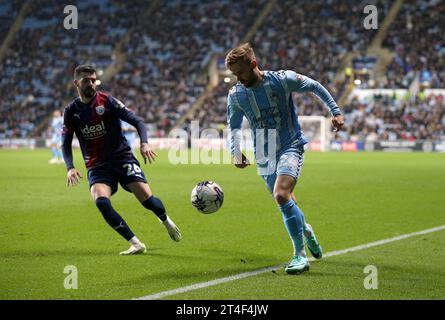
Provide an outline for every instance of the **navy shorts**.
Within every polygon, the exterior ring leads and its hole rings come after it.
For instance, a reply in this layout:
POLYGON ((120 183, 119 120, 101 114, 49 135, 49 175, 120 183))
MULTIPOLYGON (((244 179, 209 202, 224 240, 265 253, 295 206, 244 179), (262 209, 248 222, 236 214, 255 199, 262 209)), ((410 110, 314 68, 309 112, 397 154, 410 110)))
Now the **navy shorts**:
POLYGON ((122 161, 116 161, 93 168, 89 169, 88 172, 89 187, 96 183, 102 183, 107 185, 111 187, 113 195, 118 189, 118 182, 122 187, 122 188, 129 192, 131 192, 127 187, 128 184, 136 181, 148 183, 143 172, 140 167, 138 160, 134 158, 135 159, 129 159, 122 161))

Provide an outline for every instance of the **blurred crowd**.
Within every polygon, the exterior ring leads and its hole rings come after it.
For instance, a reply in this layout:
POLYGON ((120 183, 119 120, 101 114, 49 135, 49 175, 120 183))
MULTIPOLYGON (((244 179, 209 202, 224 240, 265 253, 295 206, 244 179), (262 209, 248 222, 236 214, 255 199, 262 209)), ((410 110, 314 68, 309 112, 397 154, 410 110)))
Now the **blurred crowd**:
POLYGON ((239 43, 252 24, 259 11, 267 2, 266 0, 253 0, 237 1, 233 0, 215 1, 188 0, 163 2, 149 20, 145 21, 134 30, 126 47, 128 59, 123 70, 116 74, 111 82, 111 93, 125 98, 126 105, 145 118, 146 122, 156 123, 157 129, 155 135, 161 136, 167 135, 169 131, 204 91, 208 81, 207 66, 213 54, 224 54, 227 49, 239 43))
POLYGON ((63 22, 66 16, 64 12, 65 3, 55 0, 33 0, 30 4, 27 16, 22 26, 8 50, 0 66, 0 138, 20 138, 29 136, 56 109, 62 109, 75 95, 75 91, 72 86, 73 71, 76 65, 82 63, 93 63, 98 69, 107 67, 113 60, 112 53, 115 44, 134 22, 132 17, 138 12, 138 5, 144 0, 133 0, 122 2, 103 0, 79 0, 69 2, 78 8, 78 30, 65 30, 63 22), (122 11, 127 13, 122 16, 122 11))
MULTIPOLYGON (((151 137, 165 137, 204 91, 208 81, 207 67, 213 55, 224 56, 227 51, 241 42, 268 0, 221 1, 179 0, 164 1, 149 15, 144 14, 151 2, 140 0, 117 1, 105 0, 74 0, 70 2, 79 9, 79 30, 67 30, 63 28, 64 4, 56 0, 36 0, 31 2, 31 7, 22 26, 0 65, 0 138, 17 138, 42 134, 45 122, 55 109, 62 109, 76 94, 72 84, 72 74, 75 66, 82 63, 94 64, 98 70, 105 70, 116 58, 112 52, 124 37, 129 37, 122 47, 127 56, 124 65, 112 79, 98 88, 114 95, 149 123, 151 137)), ((344 57, 351 52, 364 52, 378 31, 363 29, 363 7, 372 3, 378 7, 380 25, 393 2, 382 0, 310 0, 299 1, 279 0, 251 40, 260 68, 266 70, 291 69, 317 80, 327 88, 336 100, 344 92, 347 80, 336 77, 344 57)), ((445 3, 438 0, 406 0, 382 44, 396 53, 380 86, 387 88, 408 88, 417 74, 433 88, 445 88, 445 45, 442 26, 445 16, 445 3)), ((349 129, 341 134, 343 139, 384 139, 443 138, 444 114, 443 96, 418 97, 414 100, 390 97, 374 97, 368 101, 351 100, 344 108, 349 129)), ((199 120, 201 128, 226 128, 226 97, 231 84, 221 82, 201 107, 186 119, 184 129, 193 120, 199 120)), ((294 96, 299 115, 330 115, 324 106, 311 94, 294 96)), ((0 1, 1 40, 5 37, 23 1, 0 1)))
POLYGON ((23 3, 23 0, 10 0, 6 1, 0 1, 0 45, 6 37, 10 28, 13 24, 18 13, 23 3))
POLYGON ((405 0, 399 13, 390 28, 383 44, 383 46, 390 49, 395 53, 392 61, 387 70, 386 78, 379 86, 389 88, 408 88, 416 75, 418 73, 420 82, 432 88, 445 88, 445 45, 444 36, 445 2, 441 0, 405 0))
POLYGON ((371 141, 382 140, 428 140, 445 141, 445 96, 432 94, 428 95, 421 93, 413 97, 406 96, 400 97, 395 95, 391 96, 376 95, 361 99, 354 97, 345 110, 346 114, 345 120, 346 130, 338 133, 335 139, 342 140, 352 140, 356 141, 361 140, 371 141))

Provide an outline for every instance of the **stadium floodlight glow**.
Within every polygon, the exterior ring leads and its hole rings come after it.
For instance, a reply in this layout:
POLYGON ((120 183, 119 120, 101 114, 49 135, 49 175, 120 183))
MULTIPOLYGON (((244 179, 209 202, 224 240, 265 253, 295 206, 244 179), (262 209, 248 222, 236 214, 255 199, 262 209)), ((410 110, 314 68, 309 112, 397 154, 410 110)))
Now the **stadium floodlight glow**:
POLYGON ((230 83, 231 79, 230 77, 225 77, 224 80, 225 83, 230 83))

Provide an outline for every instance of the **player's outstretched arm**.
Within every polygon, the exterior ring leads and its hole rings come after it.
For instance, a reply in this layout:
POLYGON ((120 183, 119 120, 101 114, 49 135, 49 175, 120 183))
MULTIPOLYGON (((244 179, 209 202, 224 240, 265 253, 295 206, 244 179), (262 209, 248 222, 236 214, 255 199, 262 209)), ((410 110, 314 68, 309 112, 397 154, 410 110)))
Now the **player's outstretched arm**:
POLYGON ((311 92, 317 96, 331 112, 332 116, 331 120, 335 131, 340 131, 344 124, 344 118, 342 114, 340 109, 331 95, 325 87, 318 82, 306 76, 304 76, 293 71, 285 71, 286 82, 291 92, 297 92, 301 93, 306 92, 311 92))
POLYGON ((120 101, 113 97, 109 96, 108 98, 111 103, 111 108, 117 115, 120 119, 135 127, 139 135, 141 143, 143 142, 147 142, 147 130, 144 123, 143 119, 137 115, 129 109, 120 101))
POLYGON ((130 110, 120 101, 113 97, 109 97, 112 106, 113 106, 116 113, 119 118, 124 121, 135 127, 139 135, 141 143, 140 144, 140 152, 144 160, 145 165, 148 159, 150 164, 154 161, 157 156, 156 152, 151 149, 148 144, 147 131, 143 120, 130 110))

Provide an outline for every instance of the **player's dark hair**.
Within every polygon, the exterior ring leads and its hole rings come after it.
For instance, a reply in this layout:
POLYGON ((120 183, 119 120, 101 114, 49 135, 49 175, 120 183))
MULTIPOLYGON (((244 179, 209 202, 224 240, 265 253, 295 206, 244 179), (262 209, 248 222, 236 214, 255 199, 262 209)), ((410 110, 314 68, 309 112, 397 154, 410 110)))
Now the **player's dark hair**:
POLYGON ((82 74, 91 74, 96 73, 96 69, 91 65, 89 65, 83 64, 85 65, 80 65, 75 68, 74 73, 74 77, 75 79, 79 79, 82 74))

